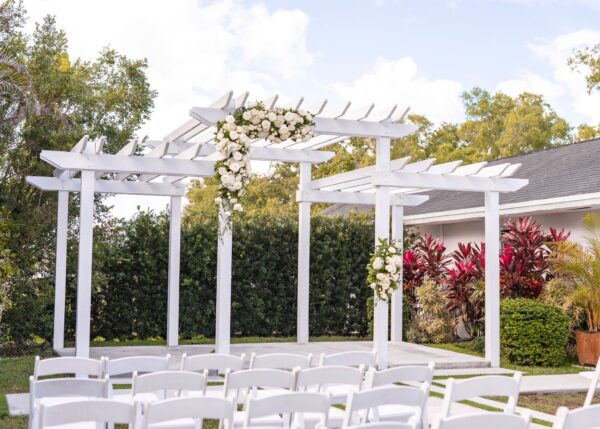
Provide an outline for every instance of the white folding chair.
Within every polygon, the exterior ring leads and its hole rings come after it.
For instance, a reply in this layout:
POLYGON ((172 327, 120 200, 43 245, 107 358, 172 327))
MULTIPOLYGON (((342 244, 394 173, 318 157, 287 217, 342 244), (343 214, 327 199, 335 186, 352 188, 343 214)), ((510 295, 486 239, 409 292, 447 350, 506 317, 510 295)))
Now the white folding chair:
MULTIPOLYGON (((166 371, 169 369, 170 355, 164 356, 138 356, 113 359, 103 358, 104 376, 109 378, 111 388, 116 384, 123 384, 127 385, 132 383, 132 378, 134 373, 141 374, 162 371, 166 371)), ((131 395, 131 391, 117 390, 111 390, 111 398, 126 402, 130 401, 131 395)))
POLYGON ((67 425, 71 428, 74 423, 78 429, 86 427, 96 428, 98 423, 126 424, 132 427, 140 419, 141 413, 138 404, 130 404, 108 399, 88 399, 51 405, 41 404, 39 411, 39 424, 38 429, 52 428, 58 429, 67 425))
MULTIPOLYGON (((370 368, 366 377, 366 385, 371 388, 397 384, 407 384, 405 385, 420 387, 425 385, 430 387, 433 379, 433 373, 436 365, 432 362, 425 366, 400 366, 378 371, 374 368, 370 368)), ((393 420, 397 420, 396 412, 397 408, 392 405, 385 405, 373 410, 380 421, 393 420)), ((422 415, 422 428, 429 428, 427 407, 424 407, 422 415)), ((427 396, 429 395, 429 391, 427 391, 427 396)))
POLYGON ((417 429, 419 422, 416 418, 412 417, 406 422, 378 422, 370 423, 348 426, 342 429, 417 429))
POLYGON ((162 428, 171 427, 201 429, 202 425, 204 419, 219 420, 221 427, 228 429, 232 427, 232 420, 235 407, 233 402, 229 399, 224 398, 204 397, 185 397, 183 398, 173 398, 155 402, 145 405, 142 422, 141 429, 162 428))
MULTIPOLYGON (((330 396, 330 405, 345 405, 350 392, 355 392, 360 390, 362 386, 364 373, 363 367, 357 368, 345 366, 329 366, 325 367, 317 367, 300 370, 297 375, 295 390, 299 391, 320 393, 330 396)), ((336 407, 331 407, 329 412, 328 425, 331 428, 337 428, 341 427, 344 417, 344 411, 336 407)), ((318 417, 309 413, 305 415, 305 423, 307 427, 313 427, 318 424, 318 417)))
POLYGON ((277 369, 292 370, 295 368, 305 369, 310 367, 312 359, 312 354, 302 355, 287 353, 275 353, 258 355, 254 352, 251 356, 249 368, 252 369, 266 368, 277 369))
POLYGON ((103 375, 103 364, 101 360, 78 357, 61 357, 42 359, 38 356, 35 357, 33 377, 35 381, 42 377, 59 375, 64 376, 70 375, 80 377, 94 377, 100 379, 103 375))
MULTIPOLYGON (((253 399, 249 398, 246 407, 246 412, 244 424, 244 428, 260 427, 264 425, 265 418, 277 418, 280 422, 279 427, 288 428, 293 421, 292 428, 305 429, 303 414, 308 413, 321 416, 319 422, 323 426, 328 427, 329 398, 325 395, 317 393, 297 392, 292 392, 269 397, 253 399)), ((275 426, 270 423, 269 426, 275 426)))
POLYGON ((555 422, 552 429, 595 429, 600 428, 600 404, 596 405, 592 405, 572 410, 565 407, 560 407, 557 412, 555 422))
MULTIPOLYGON (((521 429, 528 429, 531 418, 527 412, 522 415, 489 412, 448 417, 439 417, 432 427, 432 429, 521 429)), ((581 426, 577 429, 583 429, 581 426)))
POLYGON ((195 371, 204 372, 206 369, 209 373, 209 381, 216 381, 223 382, 223 378, 218 375, 228 372, 234 372, 244 369, 245 354, 242 354, 240 357, 232 355, 224 354, 211 353, 209 354, 204 354, 189 356, 186 354, 182 354, 180 369, 186 371, 195 371))
POLYGON ((515 373, 512 377, 492 375, 488 376, 480 376, 461 380, 457 380, 450 378, 447 383, 441 411, 442 417, 448 417, 450 414, 451 404, 454 402, 484 396, 505 396, 509 398, 506 406, 504 412, 510 414, 514 414, 519 395, 519 391, 521 379, 521 373, 515 373))
POLYGON ((29 382, 29 391, 30 407, 28 429, 37 428, 39 416, 39 409, 42 404, 49 406, 62 403, 91 398, 107 398, 109 393, 109 384, 107 379, 60 378, 41 380, 36 380, 31 376, 29 382))
POLYGON ((320 362, 320 366, 330 366, 334 365, 339 366, 347 366, 358 367, 362 365, 366 368, 371 367, 376 367, 376 351, 350 351, 348 352, 343 352, 327 355, 321 353, 320 362))
POLYGON ((344 426, 349 426, 356 423, 363 424, 369 422, 376 422, 378 417, 373 411, 382 406, 386 405, 390 405, 395 407, 394 419, 387 421, 402 422, 407 422, 410 418, 414 418, 421 422, 423 410, 426 406, 428 396, 429 386, 427 382, 422 387, 402 386, 384 386, 352 393, 348 399, 345 412, 344 422, 344 426))
POLYGON ((170 397, 193 396, 204 396, 206 390, 207 378, 207 370, 203 374, 187 371, 161 371, 140 375, 134 374, 132 385, 132 400, 146 403, 166 399, 170 397))
POLYGON ((584 407, 592 405, 593 399, 595 395, 598 385, 600 381, 600 358, 593 373, 590 385, 584 403, 584 407))
MULTIPOLYGON (((292 391, 295 387, 296 383, 297 371, 288 371, 277 369, 250 369, 227 373, 225 378, 224 393, 225 397, 229 398, 233 398, 235 404, 247 404, 247 398, 262 398, 292 391)), ((241 427, 244 421, 245 409, 241 412, 235 411, 233 423, 234 427, 241 427)), ((268 424, 273 423, 273 419, 269 419, 263 423, 268 424)))

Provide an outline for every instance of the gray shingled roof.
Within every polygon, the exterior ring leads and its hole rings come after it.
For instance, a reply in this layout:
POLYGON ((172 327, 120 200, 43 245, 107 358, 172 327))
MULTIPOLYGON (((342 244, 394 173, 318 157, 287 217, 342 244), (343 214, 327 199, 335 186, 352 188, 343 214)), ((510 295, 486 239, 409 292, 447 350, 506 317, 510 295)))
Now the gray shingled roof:
MULTIPOLYGON (((488 165, 493 165, 506 162, 521 163, 521 167, 513 177, 529 179, 529 185, 517 192, 500 194, 500 204, 507 204, 597 192, 600 192, 600 138, 594 139, 548 149, 536 152, 491 161, 488 165)), ((405 216, 415 215, 471 208, 484 207, 484 194, 480 192, 446 191, 435 190, 424 193, 430 196, 430 200, 420 206, 414 207, 405 207, 405 216)), ((370 208, 363 206, 359 208, 351 205, 336 205, 327 208, 324 213, 344 214, 353 209, 369 210, 370 208)))

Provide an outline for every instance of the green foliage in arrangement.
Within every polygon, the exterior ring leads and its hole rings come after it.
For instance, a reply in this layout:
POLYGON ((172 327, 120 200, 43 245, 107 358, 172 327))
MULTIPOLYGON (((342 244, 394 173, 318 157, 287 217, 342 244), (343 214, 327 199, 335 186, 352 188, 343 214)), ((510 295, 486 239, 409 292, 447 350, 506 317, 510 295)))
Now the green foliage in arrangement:
MULTIPOLYGON (((129 221, 106 220, 95 227, 92 320, 92 338, 101 337, 109 340, 143 339, 166 336, 167 289, 168 215, 163 213, 142 212, 129 221)), ((274 217, 243 214, 236 216, 233 224, 232 331, 233 336, 291 336, 296 334, 297 254, 297 217, 274 217)), ((347 218, 316 216, 312 218, 310 328, 311 335, 367 335, 366 299, 373 294, 367 283, 366 265, 374 242, 373 217, 366 215, 354 215, 347 218)), ((180 307, 180 330, 182 338, 214 337, 217 235, 216 224, 212 219, 205 222, 186 226, 182 231, 180 307)), ((13 342, 31 342, 35 336, 51 341, 52 331, 52 311, 53 273, 49 272, 39 279, 35 290, 18 289, 22 294, 11 296, 15 304, 5 313, 3 328, 13 342)), ((67 340, 74 337, 74 318, 77 252, 76 235, 69 243, 67 310, 67 340)))
POLYGON ((569 336, 569 319, 562 310, 539 300, 525 299, 521 298, 501 301, 501 335, 502 353, 513 363, 521 365, 544 366, 557 366, 563 364, 566 358, 566 348, 569 336))

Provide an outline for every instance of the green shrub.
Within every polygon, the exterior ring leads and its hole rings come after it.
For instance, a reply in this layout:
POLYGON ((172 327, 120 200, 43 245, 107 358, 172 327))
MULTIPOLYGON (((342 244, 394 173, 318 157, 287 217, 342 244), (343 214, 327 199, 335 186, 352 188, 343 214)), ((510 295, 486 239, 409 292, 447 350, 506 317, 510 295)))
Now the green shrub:
POLYGON ((522 365, 543 366, 558 366, 566 360, 566 350, 569 334, 569 319, 562 310, 537 300, 527 299, 511 299, 501 302, 501 344, 503 354, 513 363, 522 365))

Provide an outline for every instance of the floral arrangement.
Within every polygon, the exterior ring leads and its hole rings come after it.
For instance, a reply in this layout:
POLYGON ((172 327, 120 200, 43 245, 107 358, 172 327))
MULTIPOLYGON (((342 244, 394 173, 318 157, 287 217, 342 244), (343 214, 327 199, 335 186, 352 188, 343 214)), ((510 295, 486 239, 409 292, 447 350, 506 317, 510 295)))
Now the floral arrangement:
POLYGON ((227 115, 224 121, 219 121, 216 125, 215 143, 221 159, 215 164, 216 177, 219 182, 219 196, 214 200, 218 205, 222 205, 227 215, 234 211, 244 211, 240 201, 250 180, 250 162, 248 156, 252 140, 265 139, 270 142, 278 144, 290 139, 296 141, 306 141, 314 136, 311 128, 314 124, 311 114, 305 111, 282 108, 267 109, 262 102, 251 103, 234 111, 233 114, 227 115))
POLYGON ((397 242, 386 239, 379 239, 379 243, 371 257, 367 267, 368 271, 368 281, 370 284, 370 288, 374 290, 375 296, 383 301, 388 301, 391 297, 393 293, 398 287, 398 283, 403 263, 402 252, 402 248, 397 242))

